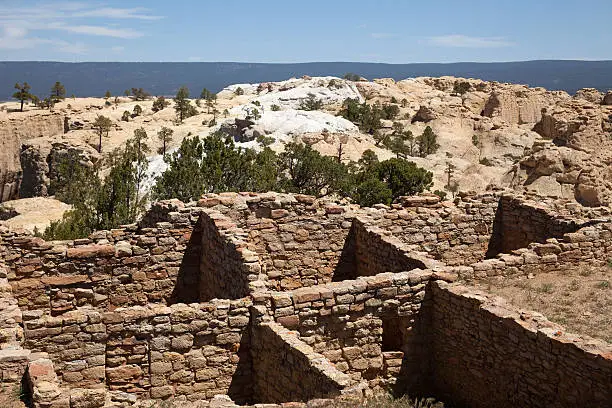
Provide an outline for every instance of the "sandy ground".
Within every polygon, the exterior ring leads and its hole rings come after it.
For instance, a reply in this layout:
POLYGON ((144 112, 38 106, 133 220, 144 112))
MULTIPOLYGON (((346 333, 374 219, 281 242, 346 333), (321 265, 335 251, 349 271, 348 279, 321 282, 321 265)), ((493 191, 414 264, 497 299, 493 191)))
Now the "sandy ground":
POLYGON ((584 334, 607 341, 612 343, 612 259, 607 267, 597 268, 569 268, 563 271, 539 274, 530 279, 525 277, 492 278, 476 285, 480 288, 502 297, 519 307, 537 311, 545 315, 549 319, 566 327, 568 331, 579 334, 584 334))
POLYGON ((0 204, 5 207, 11 207, 20 214, 5 221, 0 221, 0 225, 6 226, 12 229, 24 229, 28 231, 33 232, 36 227, 42 233, 52 221, 60 220, 65 212, 71 208, 71 206, 53 198, 43 197, 35 197, 9 201, 0 204))

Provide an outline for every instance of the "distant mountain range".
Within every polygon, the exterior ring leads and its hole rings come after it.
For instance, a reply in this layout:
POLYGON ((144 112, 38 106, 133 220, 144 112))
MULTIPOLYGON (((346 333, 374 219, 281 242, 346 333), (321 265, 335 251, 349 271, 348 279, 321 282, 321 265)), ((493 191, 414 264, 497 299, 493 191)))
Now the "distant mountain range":
POLYGON ((612 61, 539 60, 535 61, 494 63, 431 63, 395 64, 339 62, 322 62, 287 64, 208 62, 98 62, 76 63, 50 62, 0 62, 0 100, 10 100, 15 82, 27 81, 32 87, 32 93, 41 97, 47 96, 54 81, 60 81, 65 85, 68 95, 84 96, 103 96, 108 89, 114 95, 122 95, 125 90, 134 87, 143 88, 154 95, 174 95, 180 86, 187 85, 195 97, 204 86, 215 93, 228 85, 238 83, 252 83, 283 80, 304 75, 317 76, 342 76, 349 71, 370 79, 389 77, 399 80, 411 77, 449 75, 487 80, 525 84, 544 87, 550 90, 565 90, 571 94, 584 87, 596 88, 602 91, 612 89, 612 61))

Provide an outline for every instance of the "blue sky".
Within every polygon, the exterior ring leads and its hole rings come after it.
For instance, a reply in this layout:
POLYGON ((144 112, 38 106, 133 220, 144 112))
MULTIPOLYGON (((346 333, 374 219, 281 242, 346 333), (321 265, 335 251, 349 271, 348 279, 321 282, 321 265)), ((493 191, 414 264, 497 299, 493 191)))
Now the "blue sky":
POLYGON ((257 62, 357 61, 399 63, 476 61, 481 62, 544 59, 582 59, 593 60, 612 59, 612 0, 465 0, 461 1, 361 0, 307 0, 210 0, 86 1, 54 1, 0 0, 0 60, 111 61, 224 61, 257 62))

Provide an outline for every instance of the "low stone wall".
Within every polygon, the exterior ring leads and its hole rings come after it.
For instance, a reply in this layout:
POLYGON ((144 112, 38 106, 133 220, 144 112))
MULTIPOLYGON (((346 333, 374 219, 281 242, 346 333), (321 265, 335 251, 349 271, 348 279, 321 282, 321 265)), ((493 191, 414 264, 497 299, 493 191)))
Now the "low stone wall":
POLYGON ((352 385, 366 379, 373 388, 382 387, 381 378, 387 370, 383 357, 383 346, 387 347, 390 339, 392 351, 404 352, 405 369, 402 374, 406 388, 417 387, 423 372, 427 372, 428 367, 427 348, 427 339, 422 336, 426 322, 420 318, 420 310, 427 305, 425 287, 432 275, 431 271, 416 271, 380 274, 375 276, 299 289, 292 292, 278 292, 254 295, 255 302, 267 306, 275 321, 290 329, 300 332, 300 339, 334 363, 337 369, 349 375, 352 385), (383 331, 386 325, 391 330, 388 334, 383 331))
POLYGON ((95 232, 87 239, 47 242, 43 239, 4 230, 0 235, 1 255, 10 266, 8 277, 20 307, 24 310, 49 310, 55 315, 87 305, 102 309, 152 303, 166 303, 197 301, 197 284, 182 277, 197 277, 200 266, 200 241, 191 239, 201 208, 181 208, 181 210, 169 213, 168 222, 158 222, 155 228, 139 228, 134 225, 108 231, 95 232))
POLYGON ((348 376, 340 372, 326 359, 321 354, 315 353, 313 349, 297 338, 296 334, 273 322, 269 322, 256 325, 253 329, 253 341, 254 401, 273 403, 304 401, 319 398, 329 398, 338 396, 350 381, 348 376))
POLYGON ((352 224, 353 215, 348 207, 329 204, 321 202, 310 196, 269 193, 271 194, 236 194, 212 195, 199 201, 199 205, 217 210, 230 218, 240 227, 247 231, 248 248, 258 255, 266 285, 271 290, 289 290, 331 282, 336 273, 343 274, 347 271, 355 269, 354 253, 347 246, 346 239, 352 224))
POLYGON ((449 203, 436 203, 427 205, 427 199, 419 197, 409 200, 404 200, 402 206, 396 206, 389 210, 381 210, 377 212, 371 212, 363 219, 370 224, 378 227, 389 235, 396 237, 413 251, 420 251, 428 253, 432 258, 442 261, 448 265, 464 265, 484 259, 487 252, 492 230, 499 198, 499 194, 490 193, 474 197, 464 197, 455 204, 449 203))
POLYGON ((530 243, 543 243, 550 238, 560 238, 566 233, 575 232, 578 228, 575 218, 561 215, 547 206, 530 201, 526 201, 523 197, 508 195, 501 195, 490 241, 488 255, 493 256, 500 253, 508 253, 516 249, 527 247, 530 243))
POLYGON ((120 308, 112 312, 100 313, 94 310, 83 309, 68 312, 56 317, 29 312, 24 312, 26 345, 29 350, 47 353, 53 362, 61 385, 69 388, 94 387, 104 384, 108 389, 138 394, 145 398, 165 398, 183 394, 193 401, 210 399, 217 394, 229 394, 235 401, 248 402, 252 396, 252 368, 249 342, 250 300, 233 300, 224 300, 188 305, 156 306, 120 308))
POLYGON ((375 227, 369 227, 360 220, 355 218, 349 239, 354 242, 354 250, 355 264, 354 275, 348 278, 353 279, 364 276, 371 276, 386 272, 399 272, 408 271, 414 269, 426 269, 426 264, 432 264, 432 262, 423 256, 418 257, 414 254, 407 253, 404 248, 407 246, 395 237, 386 236, 383 231, 375 227))
POLYGON ((569 268, 593 267, 600 267, 606 265, 612 257, 612 223, 608 223, 586 227, 574 232, 565 234, 559 239, 552 238, 543 243, 535 243, 526 248, 515 250, 508 254, 502 254, 493 259, 490 259, 464 267, 453 268, 461 279, 467 280, 478 279, 494 276, 525 275, 559 271, 569 268))
POLYGON ((576 406, 607 407, 612 400, 612 346, 601 341, 566 334, 563 328, 548 321, 540 315, 517 311, 502 300, 455 284, 450 285, 439 281, 432 284, 433 314, 431 321, 432 359, 432 372, 439 398, 454 402, 459 406, 478 408, 497 407, 501 408, 554 406, 571 408, 576 406))

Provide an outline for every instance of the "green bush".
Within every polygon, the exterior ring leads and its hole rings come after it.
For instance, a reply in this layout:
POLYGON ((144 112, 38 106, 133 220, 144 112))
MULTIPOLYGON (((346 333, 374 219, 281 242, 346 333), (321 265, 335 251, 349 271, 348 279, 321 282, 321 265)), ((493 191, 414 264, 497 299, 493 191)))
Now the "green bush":
POLYGON ((322 109, 324 103, 320 100, 316 99, 316 96, 313 94, 309 94, 307 98, 301 101, 300 105, 298 109, 301 110, 309 111, 313 111, 322 109))

